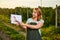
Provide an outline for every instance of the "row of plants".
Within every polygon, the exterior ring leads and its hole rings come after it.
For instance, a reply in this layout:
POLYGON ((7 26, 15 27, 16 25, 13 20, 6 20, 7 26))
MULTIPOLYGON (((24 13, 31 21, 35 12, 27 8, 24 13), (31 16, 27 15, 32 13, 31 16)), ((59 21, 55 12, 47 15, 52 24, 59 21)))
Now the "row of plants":
POLYGON ((44 27, 41 29, 42 33, 42 40, 60 40, 60 28, 55 28, 55 26, 48 26, 50 27, 45 27, 44 29, 44 27))
POLYGON ((8 27, 1 22, 0 23, 0 30, 4 30, 4 31, 8 36, 9 34, 9 37, 13 40, 25 40, 25 36, 23 34, 19 33, 12 29, 8 27))

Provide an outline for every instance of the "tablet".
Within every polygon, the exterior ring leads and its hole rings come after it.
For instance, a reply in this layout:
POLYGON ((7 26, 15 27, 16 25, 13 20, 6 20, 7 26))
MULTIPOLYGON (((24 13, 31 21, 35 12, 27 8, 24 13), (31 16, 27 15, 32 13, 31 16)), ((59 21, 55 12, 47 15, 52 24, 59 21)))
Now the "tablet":
POLYGON ((22 15, 11 14, 11 22, 12 24, 16 24, 17 23, 15 20, 16 19, 17 21, 22 22, 22 15), (16 18, 14 19, 14 18, 16 18))

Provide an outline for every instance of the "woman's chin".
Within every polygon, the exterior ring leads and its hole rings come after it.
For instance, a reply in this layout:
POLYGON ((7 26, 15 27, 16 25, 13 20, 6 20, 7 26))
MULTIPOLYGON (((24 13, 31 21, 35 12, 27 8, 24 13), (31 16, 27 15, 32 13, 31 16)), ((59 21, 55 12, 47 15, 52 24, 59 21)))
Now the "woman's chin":
POLYGON ((32 18, 37 18, 35 16, 32 18))

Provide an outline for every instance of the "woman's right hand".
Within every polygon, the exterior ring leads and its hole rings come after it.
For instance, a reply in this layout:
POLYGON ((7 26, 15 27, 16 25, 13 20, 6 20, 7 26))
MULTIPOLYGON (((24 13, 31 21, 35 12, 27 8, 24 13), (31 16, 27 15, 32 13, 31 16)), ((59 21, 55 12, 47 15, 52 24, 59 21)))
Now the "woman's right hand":
POLYGON ((15 15, 14 17, 14 22, 17 22, 15 15))
POLYGON ((26 24, 22 22, 17 21, 15 15, 14 17, 14 21, 18 23, 15 24, 21 26, 26 29, 26 24))
POLYGON ((19 25, 17 20, 16 19, 15 15, 14 17, 14 22, 16 22, 16 25, 19 25))

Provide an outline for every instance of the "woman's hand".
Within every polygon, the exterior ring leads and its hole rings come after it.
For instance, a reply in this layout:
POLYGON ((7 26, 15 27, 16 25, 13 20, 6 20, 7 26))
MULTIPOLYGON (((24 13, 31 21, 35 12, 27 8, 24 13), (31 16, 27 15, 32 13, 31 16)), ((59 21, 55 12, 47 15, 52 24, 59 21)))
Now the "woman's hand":
POLYGON ((19 26, 25 29, 27 28, 25 23, 21 22, 19 22, 19 26))
POLYGON ((17 22, 15 15, 14 17, 14 22, 17 22))
POLYGON ((14 17, 14 21, 18 23, 15 24, 18 25, 26 29, 26 24, 22 22, 17 21, 15 15, 14 17))
POLYGON ((14 17, 14 22, 16 22, 16 25, 19 25, 18 20, 17 22, 15 15, 14 17))

